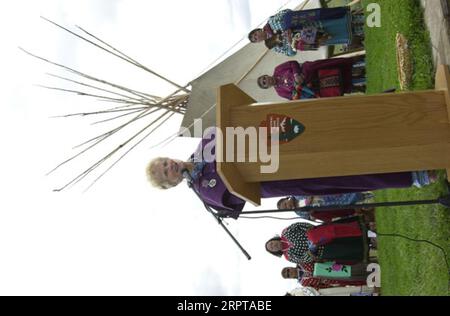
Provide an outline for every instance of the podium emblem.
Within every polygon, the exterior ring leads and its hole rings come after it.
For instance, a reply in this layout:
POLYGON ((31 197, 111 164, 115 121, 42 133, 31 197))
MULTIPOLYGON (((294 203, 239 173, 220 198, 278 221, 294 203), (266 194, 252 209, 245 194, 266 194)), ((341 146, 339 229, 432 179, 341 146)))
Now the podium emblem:
POLYGON ((298 121, 292 118, 285 115, 279 114, 267 114, 266 118, 267 119, 261 122, 260 127, 264 127, 268 128, 268 142, 270 143, 272 127, 273 128, 279 127, 279 143, 280 145, 288 143, 294 139, 302 134, 305 130, 305 126, 298 121))

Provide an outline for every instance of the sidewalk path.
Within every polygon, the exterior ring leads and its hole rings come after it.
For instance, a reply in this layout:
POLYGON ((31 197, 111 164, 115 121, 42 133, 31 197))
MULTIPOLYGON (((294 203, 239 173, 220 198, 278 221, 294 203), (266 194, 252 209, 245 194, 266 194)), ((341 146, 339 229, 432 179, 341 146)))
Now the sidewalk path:
POLYGON ((447 15, 450 4, 448 0, 421 0, 421 3, 424 9, 424 19, 430 33, 433 53, 433 61, 435 66, 442 64, 450 65, 450 16, 447 15))

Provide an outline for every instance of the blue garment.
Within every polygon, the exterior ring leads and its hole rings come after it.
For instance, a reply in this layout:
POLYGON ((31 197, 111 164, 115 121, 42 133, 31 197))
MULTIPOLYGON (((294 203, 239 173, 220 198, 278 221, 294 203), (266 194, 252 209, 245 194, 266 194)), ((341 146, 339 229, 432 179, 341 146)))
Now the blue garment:
POLYGON ((341 18, 337 19, 321 21, 322 30, 330 35, 331 39, 327 40, 323 45, 330 45, 343 44, 350 45, 352 42, 352 34, 351 13, 347 11, 347 14, 341 18))
POLYGON ((419 188, 421 188, 424 186, 431 184, 431 180, 429 178, 428 172, 426 171, 415 171, 417 172, 412 172, 413 184, 415 186, 419 188))
POLYGON ((365 59, 354 63, 352 67, 355 68, 366 67, 366 64, 365 59))
POLYGON ((291 11, 290 9, 286 9, 279 12, 272 16, 268 19, 268 23, 271 29, 274 33, 277 32, 281 32, 288 29, 285 25, 284 20, 285 16, 291 11))
MULTIPOLYGON (((351 43, 351 11, 346 7, 339 7, 337 8, 325 8, 294 11, 289 9, 283 10, 270 17, 267 24, 270 28, 272 33, 282 33, 288 30, 292 30, 294 33, 302 29, 311 27, 325 30, 336 37, 336 39, 331 39, 329 44, 325 45, 342 44, 347 44, 351 43)), ((294 56, 297 52, 291 46, 291 42, 287 40, 286 36, 282 36, 282 44, 274 48, 275 52, 290 56, 294 56)))
POLYGON ((310 213, 307 211, 302 211, 298 210, 294 212, 296 213, 296 214, 299 218, 307 220, 311 220, 310 213))
POLYGON ((339 19, 348 14, 350 11, 348 7, 338 7, 336 8, 324 8, 305 10, 294 11, 292 10, 285 10, 283 16, 283 22, 282 29, 285 30, 290 29, 294 31, 308 27, 318 27, 324 22, 330 20, 334 20, 339 19))
POLYGON ((366 78, 353 78, 352 80, 352 84, 355 85, 359 85, 366 84, 366 78))
POLYGON ((274 47, 274 51, 278 53, 283 54, 290 57, 295 56, 297 52, 292 48, 291 43, 286 36, 282 36, 282 44, 279 46, 274 47))
MULTIPOLYGON (((341 205, 347 205, 356 204, 364 202, 368 198, 374 197, 370 193, 358 192, 341 194, 332 195, 314 196, 315 200, 313 204, 315 206, 320 206, 341 205)), ((304 200, 311 197, 310 196, 298 195, 294 197, 299 200, 304 200)))
POLYGON ((206 161, 202 160, 204 161, 198 162, 192 161, 194 165, 194 167, 191 173, 191 176, 194 181, 198 179, 200 175, 203 170, 204 166, 206 165, 206 161))
POLYGON ((309 88, 305 86, 302 86, 301 95, 300 94, 300 99, 307 99, 316 98, 316 94, 309 88))

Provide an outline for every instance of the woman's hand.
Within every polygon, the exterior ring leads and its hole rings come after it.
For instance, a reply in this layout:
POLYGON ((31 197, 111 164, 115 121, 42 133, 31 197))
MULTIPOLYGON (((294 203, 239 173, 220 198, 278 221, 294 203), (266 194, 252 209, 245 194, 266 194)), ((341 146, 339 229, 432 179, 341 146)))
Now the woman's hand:
POLYGON ((308 255, 311 257, 313 261, 318 262, 319 259, 313 254, 314 253, 309 250, 308 251, 308 255))
POLYGON ((303 74, 301 74, 295 73, 294 75, 294 79, 298 85, 302 84, 304 82, 304 78, 303 74))
POLYGON ((286 37, 286 38, 289 44, 290 42, 291 44, 293 37, 293 33, 291 29, 289 29, 283 32, 283 36, 286 37))

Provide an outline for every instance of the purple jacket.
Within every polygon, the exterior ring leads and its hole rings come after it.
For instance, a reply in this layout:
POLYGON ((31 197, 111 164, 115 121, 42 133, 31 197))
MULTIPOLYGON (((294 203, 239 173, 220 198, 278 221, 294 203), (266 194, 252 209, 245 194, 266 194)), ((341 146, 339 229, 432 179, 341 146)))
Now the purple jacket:
MULTIPOLYGON (((199 194, 205 203, 211 207, 222 213, 234 218, 238 217, 245 204, 245 201, 231 194, 226 187, 216 170, 216 164, 215 161, 206 164, 199 176, 193 183, 194 188, 199 194)), ((197 148, 195 152, 191 157, 201 157, 203 160, 203 150, 206 145, 211 142, 215 142, 215 135, 214 133, 210 139, 203 139, 197 148)), ((215 145, 211 151, 215 156, 215 145)))
MULTIPOLYGON (((400 173, 379 174, 367 175, 319 178, 309 179, 287 180, 264 182, 261 183, 261 198, 283 197, 291 195, 325 195, 368 191, 389 188, 400 188, 412 186, 412 176, 411 172, 402 172, 400 173)), ((237 218, 245 205, 245 201, 231 194, 226 187, 216 170, 216 164, 215 161, 206 164, 203 169, 198 178, 194 181, 193 186, 206 204, 220 212, 223 212, 233 218, 237 218)), ((215 134, 211 139, 203 139, 194 154, 198 157, 202 157, 204 147, 211 142, 215 142, 215 134)), ((215 146, 213 152, 215 155, 215 146)))

